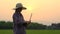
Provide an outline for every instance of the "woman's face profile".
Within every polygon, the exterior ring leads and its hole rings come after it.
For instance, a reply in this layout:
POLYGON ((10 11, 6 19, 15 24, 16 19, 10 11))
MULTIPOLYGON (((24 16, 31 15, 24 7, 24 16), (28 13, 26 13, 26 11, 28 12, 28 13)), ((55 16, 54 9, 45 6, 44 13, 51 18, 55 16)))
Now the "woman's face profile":
POLYGON ((15 9, 19 12, 23 11, 22 10, 22 8, 15 9))

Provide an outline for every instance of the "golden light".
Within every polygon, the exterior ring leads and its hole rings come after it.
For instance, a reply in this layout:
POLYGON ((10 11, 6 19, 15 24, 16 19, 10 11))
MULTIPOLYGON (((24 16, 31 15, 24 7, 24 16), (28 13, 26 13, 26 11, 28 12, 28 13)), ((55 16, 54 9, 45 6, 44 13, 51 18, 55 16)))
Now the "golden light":
POLYGON ((31 6, 27 6, 27 10, 33 10, 33 7, 31 6))

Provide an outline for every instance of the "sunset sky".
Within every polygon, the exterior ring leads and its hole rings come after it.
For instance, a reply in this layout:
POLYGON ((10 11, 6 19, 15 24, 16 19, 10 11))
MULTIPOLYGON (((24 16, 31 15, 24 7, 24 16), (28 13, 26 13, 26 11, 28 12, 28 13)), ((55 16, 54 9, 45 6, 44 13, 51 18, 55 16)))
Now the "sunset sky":
POLYGON ((13 21, 12 18, 12 16, 15 11, 11 9, 15 8, 16 4, 18 3, 22 3, 25 8, 26 6, 27 10, 23 10, 22 13, 24 17, 25 20, 29 20, 31 13, 33 14, 32 17, 32 21, 37 22, 44 24, 47 24, 48 25, 52 23, 56 23, 60 22, 60 0, 0 0, 0 21, 4 20, 5 21, 13 21))

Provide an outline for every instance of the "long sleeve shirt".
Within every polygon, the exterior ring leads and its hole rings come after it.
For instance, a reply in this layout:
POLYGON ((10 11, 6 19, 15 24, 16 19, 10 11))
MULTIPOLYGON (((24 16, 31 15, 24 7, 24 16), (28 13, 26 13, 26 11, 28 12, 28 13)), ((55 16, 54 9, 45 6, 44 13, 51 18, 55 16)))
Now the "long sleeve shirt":
POLYGON ((14 34, 26 34, 26 30, 25 32, 26 27, 23 25, 25 22, 25 21, 22 14, 20 13, 14 13, 13 16, 13 24, 14 34))

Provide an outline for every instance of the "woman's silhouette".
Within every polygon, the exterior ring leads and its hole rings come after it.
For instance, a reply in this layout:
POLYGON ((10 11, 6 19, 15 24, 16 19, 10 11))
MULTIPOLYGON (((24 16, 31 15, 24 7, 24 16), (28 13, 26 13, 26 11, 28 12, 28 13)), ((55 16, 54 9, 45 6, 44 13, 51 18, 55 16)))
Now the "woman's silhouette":
POLYGON ((14 8, 15 12, 13 15, 13 28, 14 34, 26 34, 26 30, 25 32, 27 25, 31 23, 31 21, 25 21, 22 14, 21 13, 22 10, 27 8, 23 7, 24 6, 20 3, 17 3, 16 6, 16 8, 14 8))

